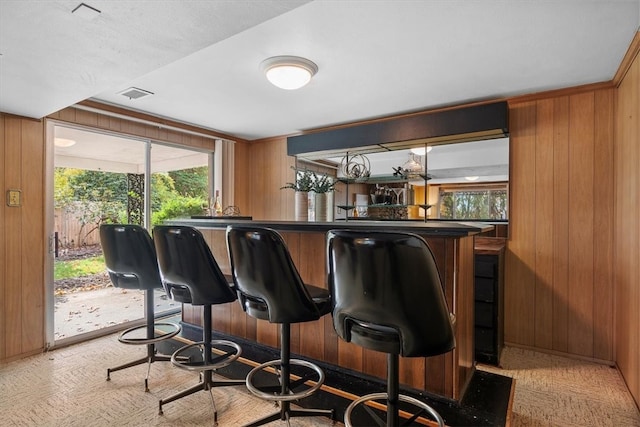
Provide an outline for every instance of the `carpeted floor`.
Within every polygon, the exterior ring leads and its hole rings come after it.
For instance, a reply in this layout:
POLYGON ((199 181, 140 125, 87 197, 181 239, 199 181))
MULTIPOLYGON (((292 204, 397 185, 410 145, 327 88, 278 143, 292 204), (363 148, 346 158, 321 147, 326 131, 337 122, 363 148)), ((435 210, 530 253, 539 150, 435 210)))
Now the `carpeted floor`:
POLYGON ((640 414, 618 370, 609 366, 511 347, 506 347, 502 354, 501 368, 483 365, 478 368, 494 373, 515 378, 515 393, 511 418, 512 426, 556 426, 560 427, 587 426, 640 427, 640 414))
MULTIPOLYGON (((169 362, 156 362, 151 367, 149 384, 150 392, 144 393, 144 379, 146 372, 146 364, 111 373, 111 381, 105 381, 107 368, 144 356, 145 351, 142 347, 126 346, 119 343, 115 334, 4 365, 0 369, 0 423, 3 427, 14 426, 71 426, 86 427, 111 426, 213 426, 213 411, 209 393, 201 392, 165 405, 163 409, 164 415, 158 415, 158 400, 194 385, 198 382, 198 374, 173 367, 169 362)), ((253 397, 244 386, 222 388, 214 390, 219 426, 239 426, 276 410, 272 404, 253 397)), ((294 419, 293 426, 331 426, 330 419, 294 419)))
MULTIPOLYGON (((155 363, 151 368, 149 394, 142 389, 147 366, 142 365, 112 374, 112 381, 105 381, 107 368, 144 355, 144 349, 118 344, 115 334, 0 366, 0 426, 213 426, 211 401, 207 393, 201 392, 166 405, 162 416, 158 415, 158 400, 197 383, 197 374, 178 369, 165 362, 155 363)), ((502 356, 502 369, 482 365, 481 369, 516 378, 515 398, 511 426, 640 426, 640 415, 617 370, 605 366, 508 347, 502 356)), ((214 391, 220 426, 237 426, 274 411, 273 405, 255 398, 243 387, 225 387, 214 391)), ((292 426, 331 426, 330 420, 325 418, 296 419, 291 422, 292 426)))

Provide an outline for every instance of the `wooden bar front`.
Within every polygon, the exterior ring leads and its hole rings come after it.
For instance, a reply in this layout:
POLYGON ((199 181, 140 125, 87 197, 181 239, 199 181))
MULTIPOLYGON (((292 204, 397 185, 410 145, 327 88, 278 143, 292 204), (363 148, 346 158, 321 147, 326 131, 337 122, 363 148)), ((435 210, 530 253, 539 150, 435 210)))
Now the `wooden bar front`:
MULTIPOLYGON (((450 311, 456 315, 456 348, 447 354, 426 358, 401 358, 400 365, 401 384, 458 401, 462 399, 467 385, 474 371, 473 275, 474 235, 477 231, 472 227, 465 231, 456 229, 453 233, 426 227, 422 222, 420 227, 410 227, 413 232, 424 237, 435 256, 450 311)), ((331 316, 327 315, 317 321, 291 325, 291 352, 297 354, 383 379, 386 378, 386 355, 341 341, 333 329, 331 316)), ((287 244, 292 257, 304 281, 327 289, 326 270, 326 230, 333 228, 347 228, 352 224, 338 223, 324 223, 322 227, 315 223, 300 223, 299 227, 286 223, 258 223, 253 225, 268 226, 279 230, 287 244)), ((244 338, 275 348, 279 346, 278 326, 246 315, 238 303, 214 306, 212 323, 215 331, 244 338)), ((223 272, 230 275, 230 266, 226 244, 225 229, 227 223, 188 221, 173 221, 173 223, 194 226, 202 232, 223 272)), ((198 326, 202 325, 202 308, 184 305, 182 315, 183 322, 198 326)), ((376 223, 373 227, 377 229, 398 229, 376 223)), ((359 223, 357 229, 365 225, 359 223)))

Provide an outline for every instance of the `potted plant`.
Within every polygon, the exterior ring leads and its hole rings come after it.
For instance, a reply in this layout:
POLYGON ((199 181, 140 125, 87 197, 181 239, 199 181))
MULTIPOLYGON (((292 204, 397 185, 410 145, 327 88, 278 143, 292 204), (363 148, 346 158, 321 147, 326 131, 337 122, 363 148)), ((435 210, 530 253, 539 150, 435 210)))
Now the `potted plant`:
POLYGON ((295 192, 294 196, 295 204, 294 206, 295 210, 295 221, 308 221, 308 211, 309 207, 308 202, 309 192, 313 191, 316 175, 313 171, 307 170, 298 170, 294 168, 296 181, 287 183, 280 189, 293 189, 295 192))
POLYGON ((322 221, 333 220, 333 215, 329 215, 329 209, 333 209, 333 204, 328 201, 328 193, 334 191, 336 182, 333 178, 325 174, 319 175, 316 174, 313 181, 312 190, 315 194, 315 201, 314 205, 315 217, 315 221, 322 221))
POLYGON ((317 194, 321 194, 330 192, 335 190, 336 181, 332 178, 327 175, 320 175, 314 174, 313 182, 311 191, 315 192, 317 194))

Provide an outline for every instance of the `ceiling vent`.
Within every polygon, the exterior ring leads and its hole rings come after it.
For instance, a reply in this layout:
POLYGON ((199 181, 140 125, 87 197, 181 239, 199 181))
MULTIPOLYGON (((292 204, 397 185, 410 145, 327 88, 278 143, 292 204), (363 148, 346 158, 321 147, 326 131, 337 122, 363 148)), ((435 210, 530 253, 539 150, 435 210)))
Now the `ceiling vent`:
POLYGON ((133 87, 124 90, 120 92, 117 94, 122 95, 130 99, 130 100, 134 100, 142 98, 153 94, 152 92, 137 88, 133 87))

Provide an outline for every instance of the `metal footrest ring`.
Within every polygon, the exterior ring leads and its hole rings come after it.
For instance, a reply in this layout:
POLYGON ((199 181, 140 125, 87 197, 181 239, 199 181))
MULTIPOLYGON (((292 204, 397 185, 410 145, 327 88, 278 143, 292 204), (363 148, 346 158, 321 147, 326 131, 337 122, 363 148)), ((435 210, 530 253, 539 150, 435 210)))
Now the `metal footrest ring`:
MULTIPOLYGON (((373 393, 361 397, 350 404, 346 409, 344 415, 344 419, 345 427, 353 427, 351 420, 351 414, 355 407, 368 401, 384 399, 386 401, 388 397, 388 393, 373 393)), ((424 402, 409 396, 400 394, 398 397, 399 401, 405 402, 420 408, 428 412, 437 423, 439 427, 444 427, 445 425, 443 419, 437 411, 424 402)))
POLYGON ((130 333, 147 328, 147 325, 141 325, 124 330, 118 337, 118 341, 124 344, 135 345, 142 345, 155 343, 172 338, 181 332, 181 326, 177 324, 168 322, 158 322, 154 324, 154 329, 161 326, 169 327, 171 330, 154 336, 153 338, 137 338, 127 337, 130 333))
POLYGON ((183 356, 182 354, 191 349, 199 346, 204 351, 204 341, 197 342, 181 347, 172 354, 171 359, 172 364, 177 367, 185 370, 201 372, 202 371, 214 370, 228 365, 238 359, 242 352, 242 350, 240 346, 234 342, 225 340, 211 340, 212 352, 216 349, 217 356, 212 363, 196 362, 188 362, 188 356, 183 356), (215 348, 215 346, 221 346, 230 347, 236 351, 233 353, 226 352, 215 348), (186 362, 184 358, 187 358, 186 362))
POLYGON ((252 384, 254 375, 268 367, 273 366, 281 365, 281 360, 274 360, 261 364, 250 371, 246 378, 246 385, 250 392, 263 399, 273 401, 292 401, 302 399, 311 395, 317 391, 322 385, 325 379, 325 375, 322 369, 318 366, 308 361, 297 359, 290 359, 290 365, 304 366, 316 372, 319 377, 315 385, 301 392, 286 394, 288 395, 265 393, 252 384))

